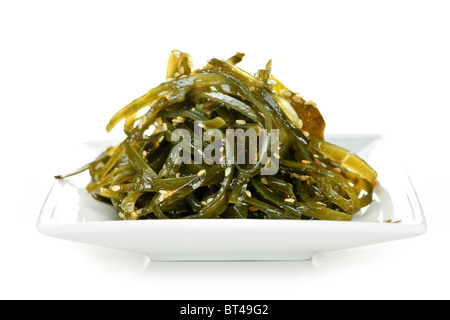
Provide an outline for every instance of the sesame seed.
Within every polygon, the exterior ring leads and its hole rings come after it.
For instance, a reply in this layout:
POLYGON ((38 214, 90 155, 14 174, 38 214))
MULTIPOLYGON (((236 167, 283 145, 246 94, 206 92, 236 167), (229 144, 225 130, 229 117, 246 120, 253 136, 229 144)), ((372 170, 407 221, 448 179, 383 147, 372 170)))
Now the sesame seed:
POLYGON ((295 199, 291 198, 288 198, 284 199, 284 201, 290 203, 294 203, 295 201, 295 199))
POLYGON ((142 153, 142 156, 145 158, 147 155, 148 154, 147 151, 144 150, 142 153))
POLYGON ((165 137, 163 134, 158 140, 159 144, 160 143, 165 139, 165 137))
POLYGON ((288 91, 287 91, 283 93, 283 96, 289 98, 292 96, 292 92, 288 91))
POLYGON ((317 107, 317 104, 315 103, 311 100, 310 100, 306 102, 305 101, 305 105, 309 105, 315 107, 317 107))
POLYGON ((182 65, 179 69, 179 73, 180 75, 184 75, 185 73, 185 69, 182 65))
POLYGON ((207 201, 207 203, 209 203, 213 201, 215 199, 213 198, 208 198, 207 201))
POLYGON ((206 170, 204 169, 202 170, 201 170, 196 174, 199 176, 201 176, 206 173, 206 170))
POLYGON ((255 207, 251 206, 249 206, 248 210, 251 212, 256 212, 259 210, 255 207))
POLYGON ((226 167, 225 174, 226 177, 230 175, 231 173, 231 169, 229 166, 227 169, 226 167))
POLYGON ((176 175, 176 178, 178 178, 180 177, 180 173, 176 173, 175 177, 176 175))
POLYGON ((336 167, 335 166, 332 170, 336 173, 338 173, 338 174, 342 172, 342 170, 340 168, 336 167))
POLYGON ((164 190, 159 190, 159 193, 162 195, 164 195, 168 193, 168 191, 164 190))
POLYGON ((160 202, 164 201, 165 197, 164 193, 163 195, 162 193, 159 197, 159 202, 160 202))
POLYGON ((206 201, 202 201, 201 203, 204 207, 205 205, 206 207, 207 203, 206 201))
POLYGON ((296 94, 292 97, 292 101, 296 103, 300 103, 303 99, 303 97, 297 94, 296 94))
POLYGON ((174 194, 176 193, 176 189, 175 191, 169 191, 165 194, 164 195, 164 199, 166 199, 170 197, 174 194))
POLYGON ((216 92, 217 92, 217 90, 214 86, 210 86, 211 91, 216 92))
POLYGON ((246 123, 246 121, 242 119, 238 119, 237 121, 236 119, 236 123, 240 125, 245 125, 246 123))
POLYGON ((312 163, 308 160, 302 160, 301 162, 304 164, 309 164, 312 163))
POLYGON ((248 190, 246 190, 245 193, 248 197, 251 197, 252 195, 250 191, 248 190))
POLYGON ((219 163, 224 163, 225 161, 225 156, 223 156, 219 159, 219 163))
POLYGON ((137 220, 138 216, 137 212, 133 211, 131 214, 131 219, 133 220, 137 220))
POLYGON ((110 190, 116 192, 120 190, 120 186, 113 186, 109 189, 112 189, 110 190))
POLYGON ((318 158, 315 158, 314 161, 316 164, 321 166, 326 167, 318 158))
POLYGON ((119 214, 118 214, 120 218, 124 219, 125 217, 124 213, 123 212, 119 212, 119 214))

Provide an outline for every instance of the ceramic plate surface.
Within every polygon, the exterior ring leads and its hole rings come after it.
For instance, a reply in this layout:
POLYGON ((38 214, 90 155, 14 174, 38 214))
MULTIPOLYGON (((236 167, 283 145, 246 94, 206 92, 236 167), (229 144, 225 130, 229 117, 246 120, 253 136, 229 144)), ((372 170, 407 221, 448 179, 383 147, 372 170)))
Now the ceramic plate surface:
MULTIPOLYGON (((407 174, 401 168, 393 167, 392 161, 394 149, 390 148, 381 136, 330 136, 325 139, 348 149, 364 158, 379 173, 378 183, 375 189, 373 203, 354 216, 354 220, 349 222, 337 221, 213 219, 209 220, 161 220, 115 221, 116 213, 113 207, 93 199, 84 189, 90 179, 88 174, 82 174, 63 181, 56 180, 44 204, 37 223, 38 230, 44 234, 58 238, 143 253, 155 260, 175 261, 180 260, 308 260, 316 253, 367 245, 420 235, 426 231, 425 218, 417 196, 407 174)), ((93 159, 104 150, 108 143, 97 142, 87 144, 76 154, 91 155, 93 159)))

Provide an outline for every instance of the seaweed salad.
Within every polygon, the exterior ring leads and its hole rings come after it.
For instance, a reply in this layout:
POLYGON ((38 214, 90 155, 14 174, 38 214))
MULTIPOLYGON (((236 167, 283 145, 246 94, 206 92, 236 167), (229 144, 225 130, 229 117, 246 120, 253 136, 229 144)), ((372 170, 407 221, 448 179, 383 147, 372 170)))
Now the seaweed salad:
POLYGON ((325 122, 315 103, 290 90, 271 74, 272 61, 252 75, 237 66, 244 56, 241 52, 226 60, 213 58, 202 68, 194 70, 191 55, 174 49, 169 56, 165 81, 130 103, 114 115, 107 126, 107 132, 123 121, 126 138, 117 145, 109 147, 93 161, 75 172, 56 178, 63 179, 87 170, 92 178, 86 189, 96 199, 109 203, 117 209, 117 220, 222 218, 251 219, 352 220, 353 214, 371 203, 377 174, 363 159, 347 150, 324 140, 325 122))

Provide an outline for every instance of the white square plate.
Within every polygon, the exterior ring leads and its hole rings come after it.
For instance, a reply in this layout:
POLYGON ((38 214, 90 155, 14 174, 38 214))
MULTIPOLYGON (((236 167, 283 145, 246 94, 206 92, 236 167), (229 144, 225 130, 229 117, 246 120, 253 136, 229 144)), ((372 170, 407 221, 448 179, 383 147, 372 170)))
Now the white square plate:
MULTIPOLYGON (((373 203, 354 216, 354 220, 349 222, 335 221, 221 219, 201 220, 157 220, 115 221, 116 213, 113 207, 93 199, 84 189, 89 180, 89 174, 84 174, 62 181, 56 180, 41 211, 37 224, 38 230, 44 234, 59 238, 143 253, 155 260, 175 261, 182 260, 308 260, 316 253, 360 246, 383 242, 420 235, 426 231, 425 217, 411 182, 406 173, 400 168, 393 166, 394 150, 389 148, 384 139, 378 136, 338 136, 325 139, 348 149, 364 158, 379 174, 373 203), (389 223, 384 221, 392 221, 398 223, 389 223)), ((92 153, 93 157, 103 151, 108 144, 99 142, 86 144, 80 154, 92 153)))

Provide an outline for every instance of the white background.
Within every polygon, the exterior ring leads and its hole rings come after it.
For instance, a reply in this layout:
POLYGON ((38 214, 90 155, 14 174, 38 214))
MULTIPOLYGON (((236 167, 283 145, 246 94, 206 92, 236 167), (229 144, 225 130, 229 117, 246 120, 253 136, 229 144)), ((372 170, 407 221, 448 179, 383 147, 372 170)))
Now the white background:
POLYGON ((450 244, 448 120, 450 77, 450 5, 448 1, 251 1, 247 0, 235 1, 48 1, 0 1, 0 113, 1 117, 0 230, 0 299, 310 299, 450 299, 450 244), (242 68, 254 72, 272 58, 274 75, 303 96, 316 102, 327 122, 326 133, 381 134, 398 143, 398 151, 391 164, 408 168, 426 215, 429 230, 423 236, 364 247, 319 254, 308 262, 241 262, 171 263, 153 262, 141 255, 50 238, 37 232, 35 226, 39 211, 52 184, 53 175, 79 167, 70 151, 71 146, 86 141, 123 137, 120 128, 107 135, 105 127, 111 116, 122 107, 164 80, 168 54, 175 48, 191 53, 195 66, 201 66, 211 57, 226 58, 239 51, 247 53, 242 68))

